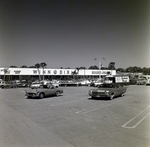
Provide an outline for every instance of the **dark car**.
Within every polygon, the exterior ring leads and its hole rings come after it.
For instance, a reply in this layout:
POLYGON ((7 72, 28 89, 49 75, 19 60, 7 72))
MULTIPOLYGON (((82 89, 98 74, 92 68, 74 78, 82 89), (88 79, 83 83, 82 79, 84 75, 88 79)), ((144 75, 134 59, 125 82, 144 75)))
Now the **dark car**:
POLYGON ((14 81, 3 81, 1 85, 0 85, 2 89, 7 88, 16 88, 17 86, 16 82, 14 81))
POLYGON ((36 97, 43 98, 49 96, 58 96, 63 93, 63 89, 58 87, 57 89, 55 86, 44 85, 40 85, 40 87, 35 89, 33 89, 25 90, 25 96, 28 98, 32 98, 36 97))
POLYGON ((111 99, 111 101, 114 97, 119 96, 123 96, 127 89, 128 88, 120 84, 111 83, 111 84, 106 83, 101 85, 96 89, 93 89, 89 90, 89 94, 92 98, 99 97, 107 97, 111 99))

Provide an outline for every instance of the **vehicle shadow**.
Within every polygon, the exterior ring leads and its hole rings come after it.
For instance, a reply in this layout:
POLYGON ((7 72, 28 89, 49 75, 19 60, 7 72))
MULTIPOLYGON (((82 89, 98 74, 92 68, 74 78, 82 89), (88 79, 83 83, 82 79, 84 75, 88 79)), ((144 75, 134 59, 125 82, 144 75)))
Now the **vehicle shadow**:
MULTIPOLYGON (((106 101, 110 101, 110 98, 108 97, 92 97, 94 98, 89 97, 88 100, 99 100, 106 101)), ((122 98, 121 97, 121 96, 117 96, 112 99, 122 98)))
POLYGON ((107 97, 97 97, 91 98, 91 97, 87 99, 89 100, 101 100, 106 101, 111 100, 107 97))
POLYGON ((26 97, 26 99, 41 100, 51 98, 58 98, 64 95, 60 95, 58 96, 48 96, 43 98, 37 97, 26 97))

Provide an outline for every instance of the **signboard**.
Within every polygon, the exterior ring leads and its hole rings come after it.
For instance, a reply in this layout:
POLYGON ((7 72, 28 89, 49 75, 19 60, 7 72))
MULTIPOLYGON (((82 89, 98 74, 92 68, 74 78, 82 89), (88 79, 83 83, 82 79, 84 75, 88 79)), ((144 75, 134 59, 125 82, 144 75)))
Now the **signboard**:
POLYGON ((119 77, 115 77, 115 82, 118 83, 128 83, 129 81, 129 76, 119 76, 121 77, 117 76, 119 77))
POLYGON ((108 75, 108 74, 112 75, 116 75, 116 71, 114 70, 92 70, 84 69, 86 70, 82 69, 80 70, 72 69, 44 69, 44 72, 40 67, 39 71, 37 68, 8 68, 7 72, 4 73, 4 68, 0 68, 0 75, 27 75, 43 75, 43 71, 44 73, 44 75, 73 75, 73 73, 75 73, 74 75, 88 76, 92 75, 90 76, 99 75, 108 75))

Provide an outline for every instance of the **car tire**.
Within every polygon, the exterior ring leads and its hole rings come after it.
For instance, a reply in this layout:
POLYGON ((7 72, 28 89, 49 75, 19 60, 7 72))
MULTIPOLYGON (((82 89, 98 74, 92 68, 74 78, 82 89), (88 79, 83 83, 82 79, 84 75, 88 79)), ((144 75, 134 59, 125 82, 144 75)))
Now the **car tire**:
POLYGON ((125 96, 124 95, 124 93, 120 95, 122 96, 121 97, 125 96))
POLYGON ((110 96, 110 100, 112 100, 114 98, 114 94, 112 93, 110 96))
POLYGON ((56 96, 59 96, 60 95, 60 91, 56 91, 56 96))
POLYGON ((45 94, 44 93, 40 93, 39 96, 42 100, 45 96, 45 94))

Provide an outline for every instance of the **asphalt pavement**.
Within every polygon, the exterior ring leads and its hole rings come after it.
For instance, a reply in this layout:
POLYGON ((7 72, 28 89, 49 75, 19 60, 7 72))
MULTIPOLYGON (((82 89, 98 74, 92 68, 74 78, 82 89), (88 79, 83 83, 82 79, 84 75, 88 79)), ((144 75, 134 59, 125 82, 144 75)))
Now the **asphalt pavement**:
POLYGON ((140 85, 132 85, 128 87, 127 91, 123 97, 118 97, 112 100, 102 98, 92 99, 88 95, 88 90, 94 87, 63 87, 64 93, 58 97, 49 97, 42 99, 33 98, 29 99, 25 98, 25 88, 0 89, 0 146, 3 147, 130 147, 150 147, 150 86, 140 85))

